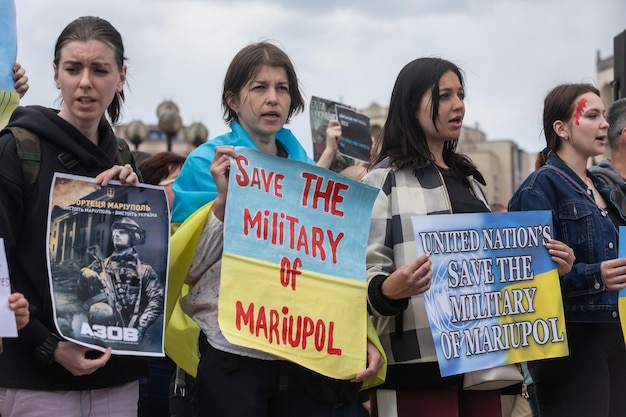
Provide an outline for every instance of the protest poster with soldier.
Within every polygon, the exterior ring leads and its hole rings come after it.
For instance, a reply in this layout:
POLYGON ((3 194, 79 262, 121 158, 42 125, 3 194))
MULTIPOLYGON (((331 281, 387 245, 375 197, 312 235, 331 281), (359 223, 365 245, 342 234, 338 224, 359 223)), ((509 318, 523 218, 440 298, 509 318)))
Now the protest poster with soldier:
POLYGON ((80 344, 100 349, 111 346, 114 353, 148 356, 163 356, 163 316, 166 282, 169 229, 169 220, 165 193, 161 187, 143 185, 130 187, 113 183, 102 188, 87 178, 60 174, 56 174, 52 184, 48 232, 48 244, 50 283, 57 327, 63 336, 80 344))

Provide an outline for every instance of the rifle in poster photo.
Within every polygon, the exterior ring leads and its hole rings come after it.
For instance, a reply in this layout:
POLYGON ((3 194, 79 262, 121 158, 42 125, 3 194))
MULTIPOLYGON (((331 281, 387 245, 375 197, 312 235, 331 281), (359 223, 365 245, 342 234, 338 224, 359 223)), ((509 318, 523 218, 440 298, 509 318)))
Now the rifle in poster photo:
POLYGON ((79 344, 100 350, 112 346, 113 353, 142 356, 163 356, 164 308, 169 242, 169 215, 166 196, 162 187, 140 184, 136 186, 124 186, 114 180, 104 188, 94 183, 92 178, 56 173, 52 183, 48 222, 48 266, 56 326, 62 336, 79 344))

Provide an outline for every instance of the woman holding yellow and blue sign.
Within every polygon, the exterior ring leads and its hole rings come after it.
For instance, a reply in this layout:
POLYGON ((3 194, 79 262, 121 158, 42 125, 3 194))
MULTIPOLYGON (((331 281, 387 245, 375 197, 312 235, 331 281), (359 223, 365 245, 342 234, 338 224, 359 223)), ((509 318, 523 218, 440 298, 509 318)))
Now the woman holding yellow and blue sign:
MULTIPOLYGON (((208 141, 190 154, 174 184, 173 223, 180 223, 172 239, 170 276, 178 281, 170 281, 168 308, 165 348, 169 356, 193 375, 197 371, 193 405, 196 415, 229 416, 332 416, 334 406, 347 391, 355 397, 360 385, 326 377, 300 365, 263 351, 230 343, 218 321, 218 307, 224 294, 220 290, 223 279, 224 222, 231 158, 237 157, 235 146, 249 148, 268 154, 308 163, 312 162, 293 134, 283 127, 292 116, 305 108, 293 65, 287 55, 271 42, 260 42, 245 47, 235 55, 226 73, 222 98, 225 119, 232 131, 208 141), (180 350, 181 338, 193 343, 193 333, 189 331, 195 325, 200 327, 200 361, 197 366, 194 362, 195 349, 180 350), (172 295, 181 291, 182 278, 185 283, 180 304, 186 315, 193 318, 194 323, 185 323, 185 317, 178 315, 175 309, 179 305, 172 295)), ((369 366, 356 376, 353 382, 360 382, 373 376, 384 362, 377 349, 370 344, 368 351, 369 366)), ((229 280, 240 278, 237 274, 230 274, 229 280)), ((334 156, 332 148, 327 154, 334 156)))
MULTIPOLYGON (((388 114, 382 132, 380 152, 362 181, 380 189, 372 214, 367 254, 368 304, 388 360, 387 378, 383 384, 372 390, 372 416, 412 416, 499 417, 501 413, 500 389, 464 390, 462 374, 443 377, 437 359, 436 348, 423 295, 430 290, 433 266, 428 254, 418 255, 412 217, 429 215, 490 212, 489 206, 481 189, 484 179, 469 158, 456 151, 465 113, 465 90, 462 72, 454 63, 438 58, 419 58, 407 64, 398 75, 391 97, 388 114)), ((571 264, 566 260, 569 250, 564 244, 551 240, 547 245, 551 255, 557 257, 559 272, 567 271, 571 264)))

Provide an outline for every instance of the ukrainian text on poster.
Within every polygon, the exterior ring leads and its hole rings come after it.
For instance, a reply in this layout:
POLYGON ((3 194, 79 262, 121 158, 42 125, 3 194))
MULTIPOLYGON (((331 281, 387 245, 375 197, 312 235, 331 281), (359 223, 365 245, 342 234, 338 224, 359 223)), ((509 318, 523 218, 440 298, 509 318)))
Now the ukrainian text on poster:
POLYGON ((372 136, 370 122, 370 118, 366 115, 344 106, 336 105, 336 111, 337 119, 341 125, 342 133, 341 139, 338 147, 341 154, 363 162, 369 162, 372 143, 372 136))
POLYGON ((51 186, 48 226, 48 265, 56 328, 62 336, 79 344, 100 350, 111 346, 113 353, 142 356, 163 356, 164 307, 169 245, 169 215, 165 193, 162 187, 141 184, 129 186, 113 181, 106 186, 95 184, 92 178, 56 173, 51 186))

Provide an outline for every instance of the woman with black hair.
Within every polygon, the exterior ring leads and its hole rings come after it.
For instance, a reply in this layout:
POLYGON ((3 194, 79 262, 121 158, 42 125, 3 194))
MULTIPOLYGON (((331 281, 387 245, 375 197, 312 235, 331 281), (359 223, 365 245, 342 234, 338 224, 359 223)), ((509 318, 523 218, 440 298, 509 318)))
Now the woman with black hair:
MULTIPOLYGON (((418 215, 489 212, 489 206, 481 189, 484 179, 468 157, 456 152, 465 112, 465 92, 462 72, 454 63, 438 58, 419 58, 406 65, 399 74, 392 93, 387 119, 384 125, 380 150, 363 182, 381 188, 373 208, 367 254, 368 304, 388 360, 388 370, 386 382, 372 391, 372 416, 435 416, 489 417, 501 415, 500 390, 478 391, 462 390, 463 375, 441 378, 423 295, 431 287, 431 261, 426 253, 418 257, 411 217, 418 215)), ((553 256, 566 257, 569 247, 552 240, 547 246, 553 256)), ((567 261, 559 260, 559 269, 567 270, 567 261)))

